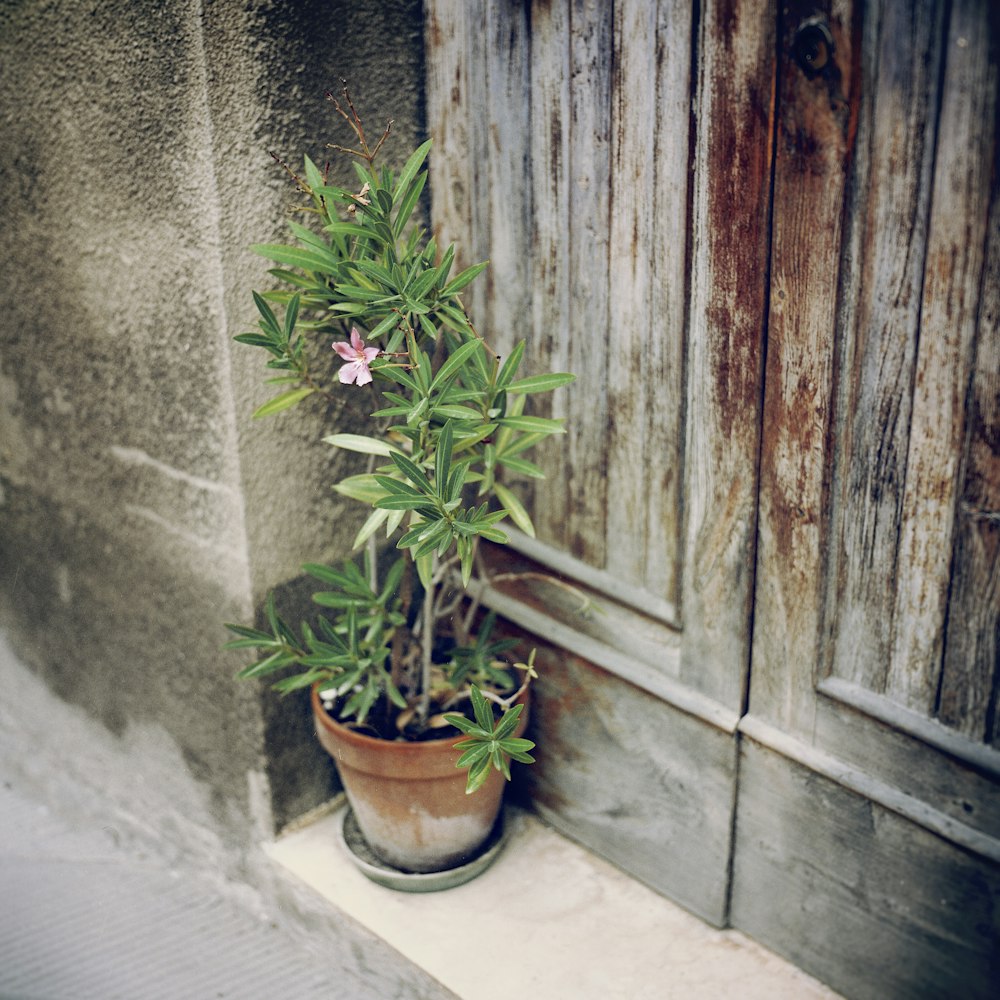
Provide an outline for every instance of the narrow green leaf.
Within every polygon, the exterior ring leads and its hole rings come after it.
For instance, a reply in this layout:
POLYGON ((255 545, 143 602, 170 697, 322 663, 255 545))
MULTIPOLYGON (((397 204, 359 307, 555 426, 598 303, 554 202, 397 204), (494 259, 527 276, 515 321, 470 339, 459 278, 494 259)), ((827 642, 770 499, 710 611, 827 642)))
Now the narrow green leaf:
POLYGON ((510 416, 499 418, 498 422, 501 426, 531 433, 551 434, 556 433, 565 433, 562 419, 553 419, 534 416, 510 416))
POLYGON ((443 364, 431 383, 431 391, 440 390, 451 381, 474 352, 483 350, 482 343, 477 340, 470 340, 456 349, 443 364))
POLYGON ((533 478, 542 479, 546 478, 544 471, 538 466, 526 460, 511 457, 502 454, 497 456, 497 460, 500 464, 514 472, 533 478))
POLYGON ((342 433, 328 436, 321 439, 326 443, 345 450, 386 457, 389 457, 398 450, 382 440, 366 436, 342 433))
POLYGON ((353 544, 353 549, 357 550, 367 541, 369 537, 375 533, 384 522, 388 519, 390 512, 383 509, 376 509, 369 516, 355 538, 353 544))
POLYGON ((432 585, 435 559, 433 553, 428 553, 415 560, 419 579, 425 590, 429 590, 432 585))
POLYGON ((442 289, 442 296, 450 296, 458 292, 472 281, 489 265, 489 260, 472 265, 461 272, 442 289))
POLYGON ((262 405, 252 413, 252 418, 256 419, 275 414, 293 406, 314 392, 310 387, 290 390, 275 397, 262 405))
POLYGON ((505 390, 513 380, 515 374, 523 356, 525 348, 525 341, 521 340, 515 346, 511 353, 504 362, 496 382, 497 388, 505 390))
POLYGON ((532 376, 510 383, 506 388, 508 392, 526 394, 553 390, 575 381, 576 375, 569 373, 549 373, 532 376))
POLYGON ((468 773, 466 790, 466 794, 472 794, 480 788, 485 782, 489 775, 490 758, 487 756, 481 759, 471 766, 468 773))
POLYGON ((251 246, 251 250, 268 259, 305 270, 331 274, 337 273, 338 262, 333 255, 321 252, 317 249, 311 250, 283 245, 265 244, 251 246))
POLYGON ((515 525, 522 531, 530 537, 535 538, 535 531, 532 520, 518 497, 510 490, 497 481, 494 485, 494 490, 497 498, 507 511, 515 525))
POLYGON ((488 743, 477 741, 475 745, 466 751, 461 755, 456 763, 457 768, 468 767, 485 756, 491 751, 488 743))
POLYGON ((364 503, 371 503, 385 495, 385 491, 376 481, 372 474, 359 474, 345 478, 339 483, 334 485, 333 490, 339 494, 364 503))
POLYGON ((284 327, 284 340, 289 341, 294 331, 299 311, 300 301, 300 296, 297 292, 291 299, 286 309, 284 327))
POLYGON ((281 328, 274 313, 267 301, 258 293, 255 290, 252 294, 255 304, 262 318, 264 327, 275 337, 279 339, 281 328))
POLYGON ((425 496, 434 492, 432 485, 425 474, 412 460, 398 452, 392 452, 390 456, 393 462, 397 467, 425 496))
POLYGON ((478 725, 492 734, 494 725, 493 715, 492 710, 481 692, 476 686, 472 686, 470 690, 472 708, 478 725))
MULTIPOLYGON (((497 724, 493 734, 494 739, 501 740, 510 737, 510 734, 515 730, 523 710, 523 705, 519 704, 506 711, 497 724)), ((530 749, 530 747, 518 748, 516 749, 530 749)))
POLYGON ((395 201, 399 199, 415 176, 428 155, 432 145, 432 140, 428 139, 417 148, 410 156, 401 171, 394 187, 395 201))
POLYGON ((493 528, 480 528, 477 533, 482 537, 499 544, 507 544, 510 538, 501 530, 493 528))

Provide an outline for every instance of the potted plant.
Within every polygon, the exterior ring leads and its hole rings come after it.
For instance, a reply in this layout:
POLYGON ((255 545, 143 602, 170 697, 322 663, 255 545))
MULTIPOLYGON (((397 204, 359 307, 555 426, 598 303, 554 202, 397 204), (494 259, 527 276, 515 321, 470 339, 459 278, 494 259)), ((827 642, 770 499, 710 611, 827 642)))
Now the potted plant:
POLYGON ((366 403, 366 433, 334 433, 323 439, 332 446, 365 456, 366 467, 335 485, 337 492, 372 508, 354 542, 363 557, 334 567, 309 564, 303 568, 323 585, 313 598, 321 612, 296 632, 277 614, 272 595, 265 608, 267 629, 228 624, 237 637, 226 648, 255 650, 257 658, 238 673, 242 679, 282 675, 273 685, 281 693, 309 687, 319 739, 335 759, 360 831, 377 857, 403 871, 432 872, 466 863, 491 834, 512 760, 530 763, 533 743, 523 738, 534 652, 524 664, 506 661, 513 643, 492 638, 493 615, 484 616, 468 592, 481 542, 506 543, 505 519, 533 535, 531 517, 501 475, 542 476, 526 453, 544 437, 565 432, 561 421, 526 414, 527 398, 568 384, 570 373, 521 374, 524 341, 501 359, 472 322, 460 294, 487 266, 482 262, 453 275, 454 245, 442 251, 412 219, 428 177, 424 165, 431 143, 422 143, 396 172, 378 162, 392 123, 371 144, 345 86, 342 99, 327 95, 354 135, 352 147, 332 147, 353 159, 357 188, 338 188, 307 156, 302 177, 285 167, 306 200, 303 211, 315 224, 289 223, 299 245, 253 247, 279 266, 271 271, 283 287, 254 296, 260 328, 235 339, 266 351, 279 393, 255 411, 255 418, 280 413, 315 395, 366 403), (335 380, 322 378, 318 358, 332 346, 342 364, 335 380))

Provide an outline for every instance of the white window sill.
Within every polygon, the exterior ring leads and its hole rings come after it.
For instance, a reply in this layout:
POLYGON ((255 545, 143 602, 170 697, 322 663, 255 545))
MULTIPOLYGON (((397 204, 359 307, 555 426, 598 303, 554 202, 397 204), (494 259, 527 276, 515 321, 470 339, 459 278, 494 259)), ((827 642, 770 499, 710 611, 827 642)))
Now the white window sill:
POLYGON ((273 859, 464 1000, 508 1000, 512 994, 549 1000, 633 1000, 637 997, 713 1000, 728 995, 747 1000, 830 1000, 836 994, 735 930, 718 931, 549 828, 532 815, 509 809, 510 837, 494 865, 473 882, 442 892, 411 895, 374 885, 355 868, 338 842, 341 808, 286 836, 266 848, 273 859))

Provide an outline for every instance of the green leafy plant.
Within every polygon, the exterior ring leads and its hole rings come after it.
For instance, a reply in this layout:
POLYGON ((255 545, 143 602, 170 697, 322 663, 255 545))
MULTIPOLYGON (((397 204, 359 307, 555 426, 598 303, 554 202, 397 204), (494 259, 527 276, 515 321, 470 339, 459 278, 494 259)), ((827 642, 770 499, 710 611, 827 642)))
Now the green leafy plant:
POLYGON ((563 422, 527 413, 530 397, 566 386, 575 376, 558 372, 523 374, 524 340, 503 360, 474 326, 460 295, 488 266, 480 262, 453 275, 455 247, 440 248, 414 220, 427 180, 428 140, 415 149, 397 173, 375 162, 391 132, 388 125, 373 146, 345 88, 341 100, 328 95, 355 138, 352 147, 333 147, 352 159, 358 190, 336 186, 308 157, 301 176, 286 168, 305 200, 300 212, 314 224, 290 223, 296 245, 261 244, 252 248, 279 266, 270 271, 281 287, 254 295, 259 327, 235 340, 265 351, 278 393, 254 411, 257 418, 283 413, 315 395, 341 406, 347 393, 369 401, 366 433, 338 431, 323 438, 332 447, 364 456, 368 467, 343 479, 334 489, 371 509, 354 542, 366 551, 363 570, 353 562, 336 569, 311 565, 304 568, 330 587, 313 597, 328 613, 294 633, 267 602, 267 630, 228 625, 237 636, 227 647, 257 650, 259 658, 239 672, 247 679, 297 669, 274 684, 281 692, 320 683, 337 696, 339 717, 372 726, 381 736, 421 738, 448 724, 465 733, 459 765, 469 768, 469 790, 479 787, 491 762, 509 778, 508 757, 528 762, 527 741, 512 738, 521 709, 515 703, 534 674, 532 667, 521 684, 503 658, 511 644, 491 640, 492 614, 474 636, 475 602, 465 601, 481 542, 506 543, 505 520, 534 536, 531 516, 502 476, 542 478, 542 470, 526 456, 542 439, 564 433, 563 422), (377 552, 382 536, 402 553, 380 582, 377 552), (322 360, 333 336, 332 350, 343 363, 333 386, 322 360), (491 703, 502 713, 494 724, 491 703))

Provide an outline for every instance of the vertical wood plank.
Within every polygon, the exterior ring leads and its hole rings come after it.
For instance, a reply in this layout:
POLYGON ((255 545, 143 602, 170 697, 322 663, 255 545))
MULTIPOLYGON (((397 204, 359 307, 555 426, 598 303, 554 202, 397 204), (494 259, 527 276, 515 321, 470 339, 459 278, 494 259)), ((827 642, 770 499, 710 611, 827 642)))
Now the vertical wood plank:
POLYGON ((810 730, 821 615, 832 407, 834 338, 845 190, 853 144, 859 68, 855 45, 860 39, 852 3, 839 1, 823 12, 834 39, 833 60, 822 74, 810 79, 793 58, 796 31, 816 11, 812 2, 794 2, 783 9, 775 166, 770 301, 763 421, 751 691, 751 707, 754 713, 799 730, 810 730))
POLYGON ((644 528, 648 484, 646 461, 646 415, 650 394, 648 354, 651 337, 651 262, 654 173, 654 144, 650 124, 656 121, 655 90, 656 68, 656 10, 653 4, 626 3, 614 5, 614 40, 612 94, 612 175, 610 237, 608 358, 606 373, 609 404, 607 479, 607 537, 616 541, 607 547, 607 570, 628 581, 644 580, 647 546, 626 542, 644 528))
MULTIPOLYGON (((995 158, 992 173, 992 197, 976 337, 976 358, 968 402, 963 482, 957 520, 956 543, 938 709, 939 720, 973 739, 1000 746, 1000 600, 1000 182, 995 158)), ((992 127, 994 138, 1000 133, 1000 109, 997 105, 997 62, 1000 57, 1000 10, 993 4, 989 9, 988 21, 966 36, 968 45, 982 46, 985 36, 989 37, 990 74, 980 86, 988 92, 992 83, 993 119, 976 128, 992 127)))
POLYGON ((487 120, 488 144, 482 187, 487 208, 484 229, 489 238, 484 254, 491 260, 483 281, 489 299, 486 315, 481 321, 490 325, 480 330, 499 354, 507 355, 519 339, 531 336, 529 319, 532 311, 531 274, 532 203, 530 149, 528 139, 531 115, 529 15, 524 4, 515 0, 486 0, 484 26, 486 34, 483 56, 485 67, 484 107, 478 112, 487 120))
POLYGON ((765 315, 774 84, 775 11, 771 4, 752 0, 717 0, 702 6, 697 94, 698 123, 693 206, 693 266, 686 398, 685 495, 687 503, 682 593, 683 643, 682 679, 730 707, 742 706, 748 660, 762 371, 762 333, 765 315))
POLYGON ((428 124, 434 143, 429 159, 429 184, 431 196, 431 228, 438 246, 443 248, 454 241, 462 249, 471 239, 472 211, 472 180, 469 163, 467 60, 465 6, 452 0, 425 0, 426 91, 428 124))
MULTIPOLYGON (((532 3, 531 17, 531 90, 532 94, 531 143, 534 224, 532 244, 533 327, 526 356, 533 371, 548 365, 552 370, 566 370, 570 275, 569 215, 571 178, 569 94, 570 14, 568 0, 532 3)), ((566 548, 566 512, 574 502, 567 489, 569 479, 563 437, 543 441, 534 452, 535 459, 544 468, 547 478, 535 484, 535 502, 532 514, 539 537, 557 547, 566 548)), ((533 413, 557 418, 566 416, 566 391, 533 400, 533 413)))
POLYGON ((843 368, 846 389, 840 402, 843 421, 838 472, 835 612, 831 619, 835 646, 833 668, 837 675, 883 692, 892 645, 892 615, 896 590, 897 542, 903 499, 927 223, 940 61, 942 4, 887 2, 871 14, 879 27, 869 174, 855 178, 867 191, 860 282, 852 328, 841 331, 846 340, 843 368))
POLYGON ((691 128, 691 92, 692 6, 661 0, 657 11, 655 65, 656 72, 653 207, 653 228, 649 252, 651 256, 651 326, 644 367, 649 390, 645 431, 646 508, 644 530, 647 553, 643 583, 648 591, 677 605, 680 574, 680 498, 683 446, 683 363, 687 325, 687 289, 689 234, 689 168, 691 128))
POLYGON ((566 393, 568 473, 567 551, 593 566, 604 567, 607 559, 606 523, 608 498, 606 472, 608 456, 608 392, 609 310, 608 299, 611 107, 611 67, 612 37, 611 6, 601 0, 573 0, 571 17, 569 150, 572 174, 570 187, 569 242, 571 255, 570 292, 571 311, 568 320, 568 365, 578 379, 566 393))
POLYGON ((885 694, 907 707, 931 716, 935 705, 940 671, 962 447, 965 436, 965 406, 980 285, 994 146, 993 128, 996 111, 996 65, 991 67, 988 10, 979 0, 957 0, 951 8, 920 320, 919 344, 901 521, 894 616, 894 645, 885 694))

